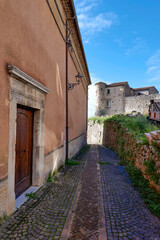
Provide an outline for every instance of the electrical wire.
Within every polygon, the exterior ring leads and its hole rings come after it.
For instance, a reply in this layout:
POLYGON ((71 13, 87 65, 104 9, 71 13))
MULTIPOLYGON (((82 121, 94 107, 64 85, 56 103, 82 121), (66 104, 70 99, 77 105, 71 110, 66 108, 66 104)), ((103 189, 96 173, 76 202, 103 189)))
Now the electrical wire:
MULTIPOLYGON (((62 37, 66 44, 66 39, 62 32, 58 23, 52 9, 50 5, 49 0, 46 0, 48 6, 52 15, 52 18, 53 16, 55 22, 62 37)), ((62 22, 65 27, 66 27, 66 25, 64 21, 61 13, 56 0, 54 0, 56 7, 62 22)), ((77 62, 79 67, 81 71, 82 73, 83 71, 80 64, 74 49, 72 45, 72 49, 77 62)), ((78 68, 76 64, 70 51, 69 51, 74 64, 77 71, 77 73, 78 71, 79 73, 78 68)), ((87 86, 87 82, 84 76, 82 77, 84 78, 86 84, 87 86)), ((70 27, 69 30, 71 31, 70 27)), ((75 19, 75 17, 72 18, 75 19)))

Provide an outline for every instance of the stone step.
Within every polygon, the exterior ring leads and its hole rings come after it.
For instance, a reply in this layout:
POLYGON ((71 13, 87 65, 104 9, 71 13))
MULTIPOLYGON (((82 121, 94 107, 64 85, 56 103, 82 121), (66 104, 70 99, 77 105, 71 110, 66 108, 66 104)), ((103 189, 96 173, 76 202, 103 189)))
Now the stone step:
POLYGON ((153 131, 149 133, 151 134, 151 135, 154 140, 160 140, 158 135, 157 131, 153 131))
POLYGON ((160 140, 157 140, 156 142, 156 146, 159 147, 160 147, 160 140))
POLYGON ((150 133, 144 133, 145 136, 149 142, 149 144, 151 144, 153 140, 153 139, 150 133))
POLYGON ((156 133, 158 137, 158 140, 160 140, 160 130, 157 130, 156 133))

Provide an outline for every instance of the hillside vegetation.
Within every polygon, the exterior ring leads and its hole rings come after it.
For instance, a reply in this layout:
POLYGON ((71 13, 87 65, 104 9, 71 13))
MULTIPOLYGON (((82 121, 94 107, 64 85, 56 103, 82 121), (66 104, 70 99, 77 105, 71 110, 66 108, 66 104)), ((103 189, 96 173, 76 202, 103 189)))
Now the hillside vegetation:
POLYGON ((96 117, 90 118, 88 119, 94 121, 92 122, 96 122, 103 125, 104 121, 114 121, 118 122, 124 126, 124 128, 128 129, 130 133, 132 133, 134 137, 135 137, 142 142, 146 142, 147 144, 147 139, 145 138, 144 133, 147 133, 156 130, 160 129, 159 128, 152 124, 147 120, 147 116, 132 117, 124 115, 115 115, 111 117, 96 117))

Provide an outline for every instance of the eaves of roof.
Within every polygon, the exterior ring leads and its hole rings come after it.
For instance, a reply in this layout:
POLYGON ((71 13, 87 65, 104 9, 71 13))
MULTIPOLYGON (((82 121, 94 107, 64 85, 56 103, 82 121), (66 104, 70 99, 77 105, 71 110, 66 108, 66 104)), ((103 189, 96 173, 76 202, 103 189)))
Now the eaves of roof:
MULTIPOLYGON (((81 50, 81 54, 83 58, 84 62, 83 67, 85 67, 85 72, 87 76, 87 79, 88 85, 91 84, 91 81, 88 67, 86 58, 84 49, 82 40, 80 31, 77 18, 76 12, 73 0, 61 0, 62 5, 64 9, 65 15, 66 13, 66 18, 76 17, 74 18, 76 19, 72 20, 72 27, 73 25, 77 33, 80 46, 81 50), (68 12, 67 10, 68 7, 68 12)), ((70 20, 69 23, 71 22, 70 20)), ((78 46, 77 47, 78 49, 78 46)))

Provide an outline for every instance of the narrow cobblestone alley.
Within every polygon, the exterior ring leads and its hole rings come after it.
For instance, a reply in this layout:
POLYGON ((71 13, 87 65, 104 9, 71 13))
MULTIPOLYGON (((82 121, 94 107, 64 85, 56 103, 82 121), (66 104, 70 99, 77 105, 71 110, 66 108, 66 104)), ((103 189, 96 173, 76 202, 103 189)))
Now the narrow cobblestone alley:
POLYGON ((137 191, 132 187, 129 179, 122 167, 118 165, 119 158, 111 151, 100 145, 92 145, 88 155, 83 156, 80 160, 83 164, 76 166, 72 166, 62 169, 59 174, 55 179, 53 183, 48 183, 37 192, 35 199, 31 199, 23 205, 20 209, 16 211, 0 229, 0 239, 42 239, 46 240, 53 239, 83 240, 88 239, 92 240, 97 239, 104 240, 121 239, 125 240, 129 239, 160 240, 160 220, 156 217, 152 215, 143 202, 137 191))
POLYGON ((132 187, 129 179, 127 175, 123 170, 124 167, 118 166, 119 159, 113 152, 102 146, 98 146, 99 157, 99 161, 106 162, 108 165, 101 165, 101 179, 103 192, 104 206, 106 224, 107 238, 109 240, 116 239, 134 239, 138 240, 142 239, 149 240, 160 240, 160 220, 156 217, 150 213, 150 212, 146 207, 138 192, 132 187))

